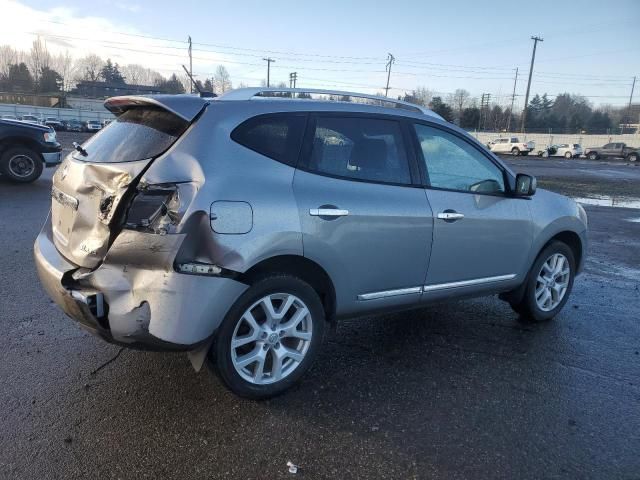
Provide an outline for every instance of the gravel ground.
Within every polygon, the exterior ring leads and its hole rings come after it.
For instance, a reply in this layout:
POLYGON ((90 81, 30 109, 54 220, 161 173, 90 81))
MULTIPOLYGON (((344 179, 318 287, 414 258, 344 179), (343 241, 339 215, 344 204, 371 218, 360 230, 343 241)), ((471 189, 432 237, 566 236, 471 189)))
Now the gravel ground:
MULTIPOLYGON (((294 391, 268 402, 243 401, 226 391, 214 376, 194 373, 185 355, 122 351, 83 332, 50 302, 38 282, 32 259, 32 243, 47 214, 52 171, 48 169, 40 180, 29 186, 12 185, 0 178, 0 330, 3 334, 0 340, 0 478, 269 478, 640 478, 640 244, 640 224, 628 220, 640 217, 640 210, 587 206, 590 223, 589 260, 565 309, 553 322, 537 325, 521 323, 507 305, 493 297, 437 305, 412 312, 342 321, 326 341, 314 369, 294 391), (296 476, 287 472, 287 460, 300 466, 296 476)), ((596 193, 605 194, 612 185, 625 184, 625 196, 640 196, 640 169, 622 164, 556 160, 509 159, 514 169, 539 175, 545 185, 570 193, 573 184, 602 185, 596 193)), ((78 134, 59 134, 66 149, 78 134)))

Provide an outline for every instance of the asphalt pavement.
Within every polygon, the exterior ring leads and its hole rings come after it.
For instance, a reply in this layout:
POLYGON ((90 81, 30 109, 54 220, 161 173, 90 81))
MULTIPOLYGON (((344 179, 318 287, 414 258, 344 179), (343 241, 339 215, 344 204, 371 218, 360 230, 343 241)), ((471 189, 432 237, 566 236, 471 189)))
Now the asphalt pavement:
MULTIPOLYGON (((185 355, 121 350, 85 333, 50 302, 38 282, 32 258, 32 244, 48 212, 51 169, 32 185, 13 185, 0 179, 0 478, 208 478, 272 479, 281 478, 473 478, 640 478, 640 209, 586 206, 590 223, 590 246, 586 272, 577 279, 570 301, 554 321, 542 324, 522 323, 506 304, 493 297, 440 304, 412 312, 342 321, 325 342, 315 367, 291 393, 263 403, 235 398, 208 372, 194 373, 185 355), (299 466, 296 474, 288 473, 288 460, 299 466)), ((513 169, 531 173, 559 190, 571 194, 572 185, 588 185, 605 196, 609 184, 624 184, 622 195, 640 197, 640 168, 620 163, 510 158, 513 169)))

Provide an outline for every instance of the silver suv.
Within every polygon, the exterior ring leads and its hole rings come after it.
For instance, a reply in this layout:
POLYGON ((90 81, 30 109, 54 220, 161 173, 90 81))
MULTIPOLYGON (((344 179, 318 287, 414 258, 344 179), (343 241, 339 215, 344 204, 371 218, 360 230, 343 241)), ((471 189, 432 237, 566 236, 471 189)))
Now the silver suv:
POLYGON ((34 246, 39 277, 48 293, 71 318, 109 342, 136 348, 187 351, 197 371, 207 363, 233 392, 251 398, 265 398, 286 390, 308 370, 321 344, 326 325, 345 317, 425 306, 437 300, 499 293, 521 316, 536 321, 551 319, 562 309, 585 259, 587 221, 584 209, 568 198, 536 188, 535 178, 513 172, 474 138, 430 111, 408 103, 354 93, 306 90, 238 89, 213 100, 190 96, 113 97, 104 103, 117 119, 66 158, 53 178, 51 212, 34 246))

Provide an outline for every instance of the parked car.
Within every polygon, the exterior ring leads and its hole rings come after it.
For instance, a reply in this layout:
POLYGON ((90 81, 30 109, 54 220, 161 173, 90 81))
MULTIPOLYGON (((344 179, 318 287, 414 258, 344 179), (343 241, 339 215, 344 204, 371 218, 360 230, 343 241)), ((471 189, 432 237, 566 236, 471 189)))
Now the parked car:
POLYGON ((18 118, 17 117, 13 115, 5 114, 4 116, 3 114, 1 118, 5 120, 16 120, 17 122, 18 118))
POLYGON ((522 155, 526 155, 535 148, 535 143, 531 141, 527 142, 522 142, 516 137, 512 137, 508 138, 499 138, 492 141, 487 145, 490 150, 495 153, 511 154, 515 156, 522 155))
POLYGON ((585 154, 589 159, 594 160, 601 158, 625 158, 629 161, 634 162, 638 160, 639 156, 638 148, 627 146, 626 143, 618 142, 613 143, 609 143, 601 147, 594 147, 585 149, 585 154))
POLYGON ((94 120, 90 120, 86 122, 85 131, 90 132, 94 132, 98 131, 102 129, 102 125, 100 121, 94 120))
POLYGON ((42 122, 43 123, 41 118, 34 115, 22 115, 20 119, 23 122, 38 125, 42 125, 42 122))
POLYGON ((43 124, 52 128, 57 131, 60 131, 64 129, 63 123, 57 118, 55 117, 46 117, 43 124))
POLYGON ((74 119, 73 119, 66 121, 65 129, 68 131, 75 132, 80 132, 84 131, 84 127, 83 123, 78 120, 74 119))
POLYGON ((104 106, 118 116, 114 125, 88 140, 64 160, 53 179, 51 213, 35 243, 35 258, 41 282, 52 299, 79 324, 109 342, 130 347, 187 351, 196 370, 207 364, 238 395, 262 399, 285 391, 307 371, 321 346, 325 325, 351 316, 421 307, 440 300, 498 293, 523 317, 537 322, 554 318, 567 302, 576 275, 583 268, 587 239, 587 218, 583 208, 567 197, 536 188, 536 178, 516 173, 469 134, 424 107, 380 97, 328 90, 237 89, 213 100, 184 95, 110 98, 104 106), (290 92, 360 100, 354 103, 268 97, 290 92))
POLYGON ((545 147, 540 147, 536 146, 530 153, 534 154, 540 157, 544 157, 546 158, 550 156, 554 156, 557 153, 558 145, 548 145, 545 147))
POLYGON ((113 120, 108 119, 107 120, 103 120, 102 122, 102 126, 103 128, 109 125, 112 121, 113 120))
POLYGON ((534 150, 538 156, 542 157, 559 156, 564 157, 568 159, 581 157, 583 151, 582 147, 578 144, 554 144, 538 150, 534 150))
POLYGON ((58 165, 61 161, 61 145, 57 141, 55 131, 49 127, 34 125, 13 120, 1 119, 0 124, 0 173, 15 182, 27 183, 32 182, 39 178, 44 168, 58 165))

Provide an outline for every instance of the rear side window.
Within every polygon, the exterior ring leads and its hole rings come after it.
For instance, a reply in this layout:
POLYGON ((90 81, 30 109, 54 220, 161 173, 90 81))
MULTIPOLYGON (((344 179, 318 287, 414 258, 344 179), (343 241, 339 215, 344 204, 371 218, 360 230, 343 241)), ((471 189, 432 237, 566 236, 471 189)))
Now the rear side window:
POLYGON ((273 159, 291 166, 296 166, 306 123, 306 114, 269 114, 252 118, 239 125, 231 134, 232 140, 248 148, 273 159))
POLYGON ((87 151, 87 156, 74 152, 74 159, 90 162, 101 163, 111 163, 128 162, 156 157, 165 151, 176 141, 189 125, 185 120, 163 109, 146 107, 136 107, 128 110, 123 113, 82 146, 87 151))
POLYGON ((318 116, 308 166, 310 170, 323 174, 354 179, 386 183, 405 184, 411 183, 408 161, 400 125, 397 121, 391 120, 354 117, 332 117, 318 116))

